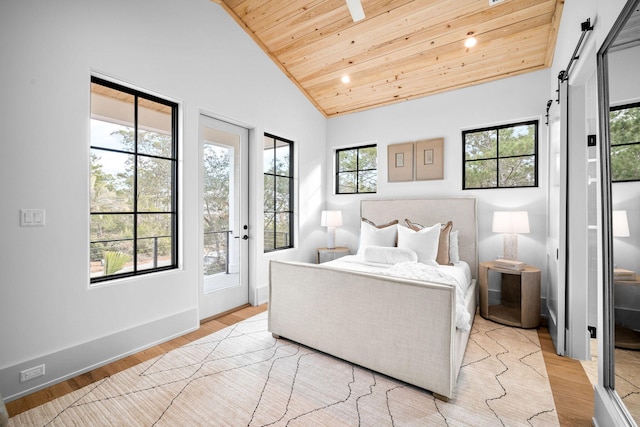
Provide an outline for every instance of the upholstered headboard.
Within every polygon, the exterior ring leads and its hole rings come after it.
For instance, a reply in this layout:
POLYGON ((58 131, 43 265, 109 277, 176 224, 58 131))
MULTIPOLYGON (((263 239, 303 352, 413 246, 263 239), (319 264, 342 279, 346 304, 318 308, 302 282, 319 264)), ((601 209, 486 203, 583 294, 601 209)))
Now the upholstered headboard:
POLYGON ((401 225, 405 225, 405 219, 427 226, 437 223, 445 223, 450 220, 453 222, 453 230, 459 230, 459 249, 460 259, 465 261, 469 264, 473 277, 477 279, 478 267, 478 256, 477 211, 475 198, 436 198, 432 199, 361 200, 361 215, 377 224, 382 224, 397 219, 401 225))

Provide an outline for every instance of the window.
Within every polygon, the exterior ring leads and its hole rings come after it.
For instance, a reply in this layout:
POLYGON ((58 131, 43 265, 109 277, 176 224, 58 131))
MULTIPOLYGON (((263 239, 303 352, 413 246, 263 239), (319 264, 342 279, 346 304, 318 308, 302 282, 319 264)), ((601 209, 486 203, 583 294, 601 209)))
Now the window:
POLYGON ((376 193, 377 189, 377 145, 369 145, 360 147, 336 150, 336 194, 376 193))
POLYGON ((293 178, 293 142, 265 133, 264 138, 264 252, 285 249, 293 247, 293 191, 294 187, 293 178))
POLYGON ((538 185, 537 149, 538 145, 538 120, 466 131, 462 133, 464 154, 463 163, 463 189, 534 187, 538 185))
POLYGON ((610 115, 611 161, 612 182, 635 181, 640 180, 640 102, 638 103, 624 105, 611 108, 610 115))
POLYGON ((177 268, 177 104, 116 84, 92 77, 91 84, 90 193, 90 277, 92 283, 124 277, 177 268))

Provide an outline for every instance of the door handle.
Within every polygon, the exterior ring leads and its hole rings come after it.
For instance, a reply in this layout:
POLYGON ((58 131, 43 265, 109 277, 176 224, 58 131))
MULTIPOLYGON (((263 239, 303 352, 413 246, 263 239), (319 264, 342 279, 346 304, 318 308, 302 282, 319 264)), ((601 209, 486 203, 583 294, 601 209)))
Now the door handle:
MULTIPOLYGON (((248 240, 249 238, 250 237, 246 234, 245 233, 242 237, 243 240, 248 240)), ((248 225, 244 224, 246 225, 243 225, 243 230, 248 230, 248 225)), ((241 237, 239 236, 235 236, 233 237, 237 239, 241 237)))

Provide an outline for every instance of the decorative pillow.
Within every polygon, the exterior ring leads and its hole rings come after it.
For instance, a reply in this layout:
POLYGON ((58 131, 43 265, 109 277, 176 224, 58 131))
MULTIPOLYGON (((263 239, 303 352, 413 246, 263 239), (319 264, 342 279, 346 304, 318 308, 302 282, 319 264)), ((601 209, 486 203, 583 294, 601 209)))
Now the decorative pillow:
MULTIPOLYGON (((436 259, 437 263, 441 265, 451 265, 453 261, 451 261, 450 256, 450 235, 453 225, 452 221, 448 221, 446 224, 442 224, 439 239, 438 253, 436 259)), ((425 227, 417 223, 414 223, 408 219, 405 219, 406 226, 415 231, 421 231, 425 227)))
POLYGON ((398 247, 412 250, 416 252, 418 256, 418 262, 430 265, 437 265, 436 259, 438 251, 438 246, 441 224, 438 223, 430 227, 424 228, 418 232, 404 226, 398 225, 398 247))
POLYGON ((418 259, 416 252, 410 249, 394 247, 368 246, 363 249, 365 262, 370 262, 388 264, 396 264, 404 262, 417 261, 418 259))
POLYGON ((360 238, 360 242, 358 252, 358 254, 362 254, 365 247, 372 246, 395 247, 397 239, 397 220, 393 223, 387 224, 381 228, 363 220, 361 223, 360 238))
POLYGON ((450 262, 455 263, 460 262, 459 253, 459 239, 458 241, 459 234, 459 230, 454 230, 456 231, 451 231, 450 236, 450 247, 449 251, 450 255, 450 262))
POLYGON ((389 222, 389 223, 378 225, 371 221, 366 218, 362 217, 362 221, 377 228, 385 228, 394 225, 398 224, 399 221, 397 219, 389 222))

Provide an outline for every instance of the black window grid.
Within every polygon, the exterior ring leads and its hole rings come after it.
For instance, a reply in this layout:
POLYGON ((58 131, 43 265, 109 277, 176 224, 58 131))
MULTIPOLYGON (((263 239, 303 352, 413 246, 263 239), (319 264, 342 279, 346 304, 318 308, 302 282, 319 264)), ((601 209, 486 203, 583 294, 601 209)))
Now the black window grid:
MULTIPOLYGON (((133 178, 134 182, 133 189, 133 210, 129 212, 92 211, 89 215, 133 215, 133 234, 132 241, 133 267, 132 271, 104 276, 92 277, 89 281, 93 284, 122 278, 147 274, 174 269, 178 268, 178 209, 177 205, 178 195, 178 150, 177 143, 178 121, 178 108, 177 104, 132 88, 131 88, 93 76, 90 82, 129 94, 134 96, 134 151, 130 151, 90 145, 90 149, 95 150, 133 155, 135 159, 133 163, 133 178), (153 158, 171 161, 171 176, 172 188, 171 211, 138 211, 138 161, 139 157, 153 158), (138 117, 139 99, 145 99, 165 105, 171 108, 171 157, 161 156, 138 152, 138 117), (171 258, 172 262, 168 265, 138 270, 138 220, 140 215, 157 214, 171 215, 171 236, 154 236, 158 238, 171 237, 171 258)), ((108 243, 130 239, 108 239, 90 243, 108 243)))
POLYGON ((538 138, 539 120, 526 121, 476 129, 467 130, 462 132, 462 190, 469 190, 496 189, 511 188, 531 188, 538 187, 538 138), (532 124, 535 128, 534 135, 534 148, 532 153, 528 154, 509 156, 499 156, 500 149, 499 148, 500 141, 499 134, 499 130, 521 126, 528 126, 532 124), (534 157, 534 178, 532 184, 519 186, 500 186, 500 160, 515 158, 525 158, 528 157, 534 157), (466 135, 481 132, 495 131, 497 140, 496 143, 496 156, 471 159, 466 158, 466 135), (496 186, 473 187, 467 186, 466 175, 466 167, 467 163, 486 161, 492 161, 496 161, 496 186))
POLYGON ((360 156, 360 150, 371 148, 377 148, 376 143, 363 146, 346 148, 336 150, 335 159, 335 194, 373 194, 377 193, 377 190, 371 191, 360 191, 359 173, 362 172, 373 171, 377 171, 377 168, 360 168, 359 162, 360 156), (356 175, 355 192, 340 192, 340 174, 344 173, 355 173, 356 175), (356 169, 350 170, 340 168, 340 152, 355 151, 356 155, 356 169))
POLYGON ((266 132, 263 137, 274 139, 273 151, 273 163, 275 167, 276 155, 276 146, 277 142, 287 143, 289 154, 288 175, 277 174, 275 168, 273 173, 268 172, 264 172, 264 176, 270 176, 274 178, 274 186, 276 182, 276 178, 284 178, 288 179, 289 209, 280 211, 276 210, 277 202, 277 193, 274 191, 272 204, 273 203, 274 211, 264 211, 264 215, 274 215, 275 218, 279 214, 284 214, 288 216, 288 235, 285 240, 288 244, 279 245, 275 244, 278 240, 277 221, 273 222, 273 230, 264 230, 264 235, 271 234, 270 240, 272 239, 274 243, 273 247, 264 247, 264 253, 271 252, 280 250, 293 248, 294 237, 293 230, 294 214, 293 210, 294 202, 294 184, 293 173, 294 145, 293 141, 288 140, 266 132))

